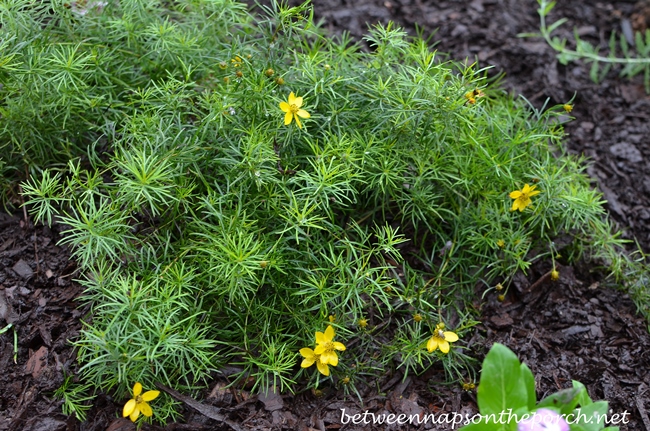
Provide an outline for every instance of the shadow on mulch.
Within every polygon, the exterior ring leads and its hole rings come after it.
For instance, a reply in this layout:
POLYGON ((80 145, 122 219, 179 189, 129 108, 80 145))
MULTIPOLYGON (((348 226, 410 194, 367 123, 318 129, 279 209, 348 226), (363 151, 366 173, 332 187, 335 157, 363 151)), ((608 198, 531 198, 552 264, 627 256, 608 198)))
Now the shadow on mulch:
MULTIPOLYGON (((612 217, 620 224, 624 237, 636 237, 645 251, 650 251, 650 150, 650 98, 644 93, 641 80, 623 81, 611 74, 598 86, 588 79, 588 65, 559 65, 552 50, 539 40, 516 38, 517 33, 535 31, 538 24, 535 0, 458 0, 438 1, 412 0, 315 0, 315 13, 334 34, 347 30, 358 38, 366 32, 366 23, 397 21, 412 32, 416 24, 424 29, 425 36, 438 29, 433 38, 440 52, 451 52, 454 59, 479 59, 482 66, 494 65, 494 73, 506 72, 503 88, 525 96, 538 108, 548 97, 552 104, 567 102, 576 92, 574 121, 566 126, 568 147, 573 153, 588 155, 593 160, 588 170, 604 194, 612 217)), ((607 399, 614 414, 628 412, 629 423, 620 430, 650 430, 650 338, 646 322, 639 316, 627 295, 605 286, 592 268, 561 268, 561 279, 554 284, 544 278, 551 264, 542 262, 516 281, 516 286, 502 303, 490 294, 482 307, 482 323, 471 338, 456 343, 455 347, 481 359, 495 341, 506 345, 529 365, 536 377, 539 398, 571 385, 571 379, 583 382, 593 399, 607 399)), ((71 280, 75 270, 65 249, 56 246, 57 230, 26 224, 17 216, 0 215, 0 330, 9 322, 14 326, 0 337, 0 431, 135 430, 129 420, 118 419, 124 400, 114 400, 108 395, 99 395, 84 424, 61 413, 61 404, 52 394, 75 368, 75 352, 68 342, 78 334, 83 313, 73 300, 82 292, 71 280), (13 328, 17 333, 18 353, 14 363, 13 328)), ((405 426, 344 424, 342 413, 444 414, 449 413, 473 414, 477 411, 475 391, 464 391, 460 385, 442 385, 444 370, 434 367, 422 375, 403 379, 400 373, 385 376, 361 399, 344 397, 342 389, 326 388, 319 397, 307 389, 296 395, 259 397, 239 389, 225 389, 226 379, 217 377, 200 404, 187 399, 183 423, 171 423, 165 428, 145 425, 143 429, 210 430, 242 430, 411 429, 405 426)), ((550 19, 569 18, 558 34, 570 38, 574 25, 585 39, 595 43, 608 40, 609 32, 619 28, 623 19, 644 26, 643 9, 624 1, 595 3, 585 0, 559 3, 550 19)), ((450 425, 428 423, 412 429, 449 430, 450 425)))

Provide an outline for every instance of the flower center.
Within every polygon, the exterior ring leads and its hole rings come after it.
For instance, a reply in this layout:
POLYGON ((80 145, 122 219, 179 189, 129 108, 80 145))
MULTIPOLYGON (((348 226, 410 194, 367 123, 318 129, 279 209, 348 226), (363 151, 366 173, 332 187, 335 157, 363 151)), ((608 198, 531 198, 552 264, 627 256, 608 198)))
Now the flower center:
POLYGON ((139 404, 143 402, 142 397, 143 396, 139 395, 135 397, 136 404, 139 404))
POLYGON ((437 332, 437 338, 444 340, 445 340, 445 338, 444 331, 441 329, 440 328, 437 332))
POLYGON ((325 344, 324 342, 325 351, 332 351, 334 350, 334 346, 332 342, 326 342, 325 344))
POLYGON ((522 191, 522 193, 518 198, 518 200, 523 201, 529 200, 528 199, 529 197, 527 193, 523 193, 522 191))
POLYGON ((299 107, 297 105, 293 104, 291 104, 289 108, 291 113, 294 114, 298 112, 299 111, 299 107))

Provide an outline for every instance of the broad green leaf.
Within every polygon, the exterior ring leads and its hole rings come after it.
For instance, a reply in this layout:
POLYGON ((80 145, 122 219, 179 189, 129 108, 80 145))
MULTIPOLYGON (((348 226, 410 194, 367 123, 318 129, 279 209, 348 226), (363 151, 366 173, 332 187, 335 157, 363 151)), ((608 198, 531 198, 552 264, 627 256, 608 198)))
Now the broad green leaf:
POLYGON ((585 407, 593 403, 592 399, 591 399, 585 386, 581 382, 573 380, 572 383, 573 388, 578 389, 580 392, 577 399, 577 404, 583 407, 585 407))
POLYGON ((586 431, 601 431, 606 425, 604 420, 608 410, 608 405, 607 401, 599 401, 590 404, 585 407, 580 407, 573 412, 573 416, 569 415, 565 418, 569 424, 577 425, 586 431))
POLYGON ((548 407, 552 407, 560 410, 560 413, 565 414, 571 413, 576 407, 581 396, 582 389, 573 387, 575 388, 568 388, 557 392, 543 399, 537 406, 537 408, 548 407))
POLYGON ((521 378, 526 388, 527 396, 527 405, 528 409, 532 411, 536 405, 536 399, 535 380, 533 375, 531 371, 528 366, 524 363, 522 363, 520 368, 521 372, 521 378))
MULTIPOLYGON (((530 415, 528 408, 521 408, 517 410, 505 409, 507 410, 497 413, 489 414, 483 413, 481 418, 482 422, 478 423, 471 423, 462 428, 463 431, 517 431, 517 420, 527 414, 530 415)), ((468 420, 473 419, 470 416, 468 420)))
POLYGON ((478 391, 478 405, 482 415, 499 414, 510 409, 514 411, 528 407, 528 395, 526 383, 522 377, 521 365, 516 355, 504 345, 495 343, 488 353, 483 363, 478 391))

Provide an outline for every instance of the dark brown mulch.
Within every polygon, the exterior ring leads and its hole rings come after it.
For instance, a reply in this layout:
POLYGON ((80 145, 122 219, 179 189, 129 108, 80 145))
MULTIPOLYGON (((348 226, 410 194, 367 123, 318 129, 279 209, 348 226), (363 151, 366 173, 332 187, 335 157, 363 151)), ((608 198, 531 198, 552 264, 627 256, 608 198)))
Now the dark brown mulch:
MULTIPOLYGON (((334 34, 348 29, 356 38, 364 35, 367 23, 397 21, 413 33, 416 24, 423 28, 425 36, 438 29, 433 38, 440 52, 450 52, 453 59, 479 60, 482 66, 494 65, 494 73, 505 71, 504 89, 523 95, 539 108, 548 97, 552 104, 565 102, 575 94, 575 121, 567 125, 569 150, 590 157, 593 163, 588 170, 604 194, 610 212, 627 238, 636 237, 645 251, 650 251, 650 144, 649 133, 650 99, 643 90, 642 79, 622 80, 611 73, 603 83, 595 84, 588 78, 588 66, 581 64, 559 65, 552 50, 539 40, 517 38, 518 33, 536 31, 538 23, 535 0, 315 0, 315 12, 334 34)), ((561 268, 561 281, 536 283, 550 268, 542 262, 500 303, 490 294, 482 308, 483 321, 472 338, 456 343, 468 354, 481 358, 493 342, 501 342, 516 352, 536 374, 539 398, 571 385, 572 378, 586 384, 593 399, 607 399, 613 412, 628 412, 630 421, 622 430, 650 430, 650 338, 647 323, 635 313, 634 305, 625 294, 607 287, 592 268, 561 268)), ((0 337, 0 430, 133 430, 131 422, 117 419, 123 401, 100 395, 84 424, 62 414, 59 402, 52 396, 63 380, 65 372, 74 371, 74 351, 67 342, 79 332, 81 312, 73 301, 81 289, 69 280, 75 269, 65 249, 56 246, 57 231, 24 223, 20 214, 12 217, 0 214, 0 330, 10 321, 17 330, 18 352, 16 364, 13 357, 13 327, 0 337)), ((374 413, 475 413, 476 393, 438 383, 444 380, 442 368, 434 368, 421 376, 411 376, 403 381, 399 372, 376 383, 379 389, 363 394, 363 407, 357 398, 343 397, 341 389, 325 388, 323 395, 305 391, 293 396, 259 398, 242 390, 224 389, 222 379, 216 379, 203 403, 221 408, 220 412, 188 406, 183 423, 169 424, 168 429, 202 430, 231 429, 253 430, 398 429, 387 425, 368 427, 341 424, 341 409, 350 414, 367 410, 374 413), (230 425, 211 418, 218 414, 227 416, 230 425)), ((585 39, 595 43, 607 41, 610 31, 620 29, 624 19, 639 27, 649 22, 642 5, 623 1, 597 2, 579 0, 559 3, 551 18, 569 18, 559 34, 570 38, 574 26, 585 39)), ((429 425, 421 429, 450 429, 449 425, 429 425)))

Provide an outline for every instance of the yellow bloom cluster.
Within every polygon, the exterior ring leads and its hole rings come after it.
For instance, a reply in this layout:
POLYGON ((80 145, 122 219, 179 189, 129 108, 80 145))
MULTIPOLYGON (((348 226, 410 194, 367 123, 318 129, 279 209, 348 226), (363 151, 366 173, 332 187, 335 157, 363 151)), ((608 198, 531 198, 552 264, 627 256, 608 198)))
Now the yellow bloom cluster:
POLYGON ((315 332, 316 344, 315 349, 305 348, 301 349, 300 353, 304 358, 301 364, 301 368, 307 368, 316 363, 319 372, 325 376, 329 376, 329 365, 338 366, 338 358, 336 351, 343 351, 347 349, 342 343, 333 341, 335 334, 334 328, 330 325, 326 328, 325 333, 319 332, 315 332))

